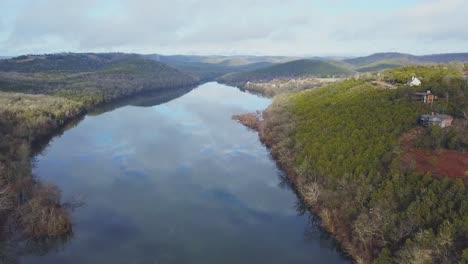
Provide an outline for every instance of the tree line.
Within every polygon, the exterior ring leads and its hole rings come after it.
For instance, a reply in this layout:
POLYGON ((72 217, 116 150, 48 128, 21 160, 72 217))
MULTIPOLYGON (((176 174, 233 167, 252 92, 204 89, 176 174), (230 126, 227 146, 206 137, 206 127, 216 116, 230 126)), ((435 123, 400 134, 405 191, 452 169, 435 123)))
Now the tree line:
MULTIPOLYGON (((432 106, 412 101, 407 95, 419 88, 402 86, 413 74, 417 74, 427 84, 422 89, 430 87, 438 94, 450 93, 455 97, 463 97, 468 90, 467 85, 461 79, 459 72, 442 66, 397 68, 383 73, 378 78, 401 85, 399 90, 379 89, 366 80, 350 80, 300 93, 276 97, 273 103, 264 114, 265 120, 260 129, 261 138, 271 149, 273 154, 288 174, 308 207, 313 209, 320 217, 323 226, 337 237, 344 249, 359 263, 468 263, 468 192, 462 180, 432 178, 429 174, 418 173, 413 166, 401 162, 402 150, 399 144, 399 136, 416 126, 418 114, 430 112, 432 106)), ((466 102, 464 98, 458 98, 450 102, 447 112, 457 116, 466 102)))

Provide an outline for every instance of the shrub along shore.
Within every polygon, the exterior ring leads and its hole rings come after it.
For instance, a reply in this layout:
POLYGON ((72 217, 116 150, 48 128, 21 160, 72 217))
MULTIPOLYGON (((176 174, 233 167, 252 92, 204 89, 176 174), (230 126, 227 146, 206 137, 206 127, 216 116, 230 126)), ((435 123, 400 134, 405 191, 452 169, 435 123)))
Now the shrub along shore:
POLYGON ((72 234, 72 226, 69 212, 79 201, 62 202, 59 188, 51 184, 43 183, 31 174, 31 160, 34 146, 47 140, 71 122, 80 118, 89 110, 93 110, 102 105, 117 101, 133 95, 149 92, 164 92, 173 93, 174 89, 196 85, 198 80, 159 63, 139 58, 133 55, 111 54, 97 55, 67 54, 65 55, 35 56, 25 59, 19 57, 0 63, 0 105, 0 261, 10 262, 15 261, 15 252, 21 251, 19 241, 28 240, 27 246, 34 241, 39 243, 40 247, 46 250, 72 234), (65 65, 79 65, 85 68, 71 69, 64 72, 57 67, 63 59, 65 65), (72 59, 82 62, 74 64, 67 63, 72 59), (12 237, 16 242, 12 244, 12 237))

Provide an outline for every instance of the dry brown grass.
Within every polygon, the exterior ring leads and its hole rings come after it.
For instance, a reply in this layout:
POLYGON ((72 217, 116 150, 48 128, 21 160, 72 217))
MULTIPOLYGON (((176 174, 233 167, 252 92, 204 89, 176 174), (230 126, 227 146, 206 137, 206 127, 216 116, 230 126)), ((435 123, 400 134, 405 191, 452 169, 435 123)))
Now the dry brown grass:
POLYGON ((57 187, 50 185, 39 185, 34 187, 32 198, 25 204, 20 207, 18 214, 19 223, 26 235, 32 238, 38 238, 52 236, 59 236, 67 234, 72 231, 72 227, 69 214, 65 208, 60 203, 61 194, 57 187))

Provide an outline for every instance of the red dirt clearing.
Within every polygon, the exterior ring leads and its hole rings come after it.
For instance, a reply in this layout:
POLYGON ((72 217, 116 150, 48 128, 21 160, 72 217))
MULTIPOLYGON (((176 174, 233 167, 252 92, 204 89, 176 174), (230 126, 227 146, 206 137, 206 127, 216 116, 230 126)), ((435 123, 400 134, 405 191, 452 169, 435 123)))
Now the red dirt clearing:
POLYGON ((414 162, 418 171, 421 172, 431 172, 433 176, 440 177, 463 178, 465 181, 468 180, 468 153, 459 152, 445 149, 433 150, 414 148, 413 143, 414 139, 421 133, 421 129, 414 129, 401 136, 400 141, 404 151, 403 160, 406 164, 410 164, 414 162))

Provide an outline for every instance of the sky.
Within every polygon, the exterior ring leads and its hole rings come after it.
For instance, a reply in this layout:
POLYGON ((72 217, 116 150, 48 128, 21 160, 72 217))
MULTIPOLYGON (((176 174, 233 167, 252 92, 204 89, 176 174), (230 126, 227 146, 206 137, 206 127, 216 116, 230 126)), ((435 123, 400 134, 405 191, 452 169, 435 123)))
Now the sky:
POLYGON ((302 56, 349 56, 366 55, 377 52, 404 52, 418 55, 439 53, 468 52, 468 0, 229 0, 59 0, 0 0, 0 55, 7 56, 63 52, 114 52, 207 55, 275 55, 302 56))

